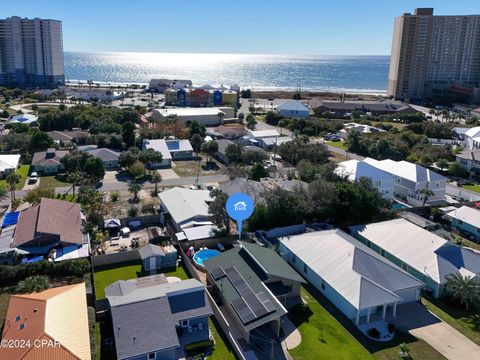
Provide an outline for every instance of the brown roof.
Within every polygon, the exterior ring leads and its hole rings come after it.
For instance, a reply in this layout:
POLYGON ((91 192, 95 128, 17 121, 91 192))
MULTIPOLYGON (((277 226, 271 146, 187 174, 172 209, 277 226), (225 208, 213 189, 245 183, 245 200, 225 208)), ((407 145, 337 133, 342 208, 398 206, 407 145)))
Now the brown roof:
POLYGON ((50 158, 45 157, 47 153, 46 151, 34 153, 31 165, 43 165, 41 166, 49 165, 53 165, 60 164, 60 160, 68 154, 69 154, 69 151, 64 151, 56 150, 55 153, 54 157, 50 158))
POLYGON ((480 160, 480 149, 477 149, 473 150, 465 150, 455 156, 458 158, 469 160, 473 160, 478 161, 480 160))
POLYGON ((42 198, 39 204, 31 207, 21 212, 17 224, 12 245, 16 247, 27 244, 34 239, 40 240, 43 235, 55 235, 62 243, 71 244, 84 244, 84 239, 82 228, 81 209, 79 204, 54 199, 42 198))
POLYGON ((90 134, 86 131, 81 131, 77 130, 73 131, 55 131, 57 130, 49 132, 48 131, 48 135, 55 141, 72 141, 72 140, 86 137, 90 134))
POLYGON ((11 340, 21 340, 30 341, 31 347, 0 348, 0 359, 21 359, 52 360, 91 359, 85 287, 84 283, 77 284, 49 289, 42 292, 23 295, 11 295, 3 331, 2 339, 11 340), (51 343, 44 346, 34 346, 39 344, 38 340, 50 340, 59 344, 51 343), (19 327, 23 323, 23 328, 19 327))

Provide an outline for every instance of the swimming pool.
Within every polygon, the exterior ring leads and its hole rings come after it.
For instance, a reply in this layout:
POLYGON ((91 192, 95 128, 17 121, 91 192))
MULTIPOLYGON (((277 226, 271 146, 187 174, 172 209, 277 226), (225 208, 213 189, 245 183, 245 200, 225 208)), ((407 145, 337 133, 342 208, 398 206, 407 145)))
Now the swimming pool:
POLYGON ((203 265, 204 260, 214 257, 220 254, 221 254, 221 252, 217 250, 211 249, 203 249, 196 253, 193 257, 193 259, 196 265, 203 269, 204 267, 204 263, 203 265))

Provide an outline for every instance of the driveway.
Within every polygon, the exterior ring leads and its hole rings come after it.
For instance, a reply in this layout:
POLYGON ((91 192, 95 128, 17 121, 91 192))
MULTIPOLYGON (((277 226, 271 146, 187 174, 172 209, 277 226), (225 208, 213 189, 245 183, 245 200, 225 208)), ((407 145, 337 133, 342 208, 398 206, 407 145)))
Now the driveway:
POLYGON ((427 310, 424 306, 419 303, 400 304, 397 309, 397 317, 388 319, 392 322, 400 329, 404 331, 408 331, 412 335, 425 341, 447 358, 453 360, 463 360, 480 359, 480 347, 451 326, 438 318, 427 310))

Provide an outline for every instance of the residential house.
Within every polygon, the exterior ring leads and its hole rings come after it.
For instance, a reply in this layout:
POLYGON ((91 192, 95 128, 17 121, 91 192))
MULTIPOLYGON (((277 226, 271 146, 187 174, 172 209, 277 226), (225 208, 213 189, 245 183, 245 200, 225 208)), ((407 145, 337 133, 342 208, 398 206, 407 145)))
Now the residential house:
POLYGON ((317 98, 315 98, 309 101, 311 107, 318 113, 322 113, 326 112, 343 116, 348 116, 354 111, 359 111, 365 114, 370 114, 375 116, 382 115, 414 114, 417 111, 408 105, 397 101, 328 101, 317 98))
POLYGON ((196 107, 205 107, 209 106, 210 102, 210 94, 208 90, 198 88, 190 91, 190 101, 189 106, 196 107))
POLYGON ((118 164, 120 153, 116 151, 106 148, 98 148, 94 149, 91 149, 83 151, 101 160, 106 170, 111 170, 115 169, 119 167, 119 162, 118 164))
POLYGON ((70 151, 62 150, 57 150, 54 148, 50 148, 45 151, 39 152, 34 153, 31 164, 31 170, 38 172, 42 174, 55 174, 59 172, 64 170, 64 166, 61 162, 61 159, 67 155, 70 151))
POLYGON ((245 138, 247 145, 251 145, 260 147, 263 149, 268 150, 272 149, 275 145, 279 145, 285 142, 292 141, 292 138, 288 136, 283 136, 279 134, 277 130, 273 129, 267 130, 247 130, 247 134, 245 138))
POLYGON ((337 133, 339 137, 345 140, 347 137, 349 132, 353 131, 357 131, 363 134, 376 133, 381 132, 385 132, 385 130, 372 126, 368 125, 351 122, 352 123, 348 123, 344 124, 344 128, 342 129, 337 133))
POLYGON ((89 132, 80 130, 64 131, 58 131, 56 130, 48 132, 48 134, 53 140, 57 144, 63 147, 72 146, 75 144, 79 145, 85 142, 86 138, 89 136, 89 132))
POLYGON ((162 154, 162 162, 153 164, 148 164, 149 167, 154 168, 166 168, 171 167, 172 161, 177 160, 189 160, 193 159, 193 148, 188 140, 179 140, 175 139, 173 140, 157 139, 153 140, 145 139, 143 141, 143 150, 152 149, 162 154))
POLYGON ((210 336, 208 321, 212 311, 205 289, 204 285, 195 279, 180 281, 168 278, 164 274, 160 274, 129 280, 119 280, 107 287, 105 291, 109 306, 116 352, 116 358, 120 360, 142 359, 169 360, 186 358, 185 346, 209 340, 210 336))
POLYGON ((220 185, 219 189, 223 192, 230 196, 236 193, 240 192, 245 193, 251 197, 255 201, 253 202, 258 202, 262 201, 262 195, 266 188, 259 182, 252 180, 237 177, 237 178, 228 181, 220 185))
POLYGON ((385 319, 387 311, 396 317, 396 309, 398 304, 416 301, 420 300, 420 290, 423 284, 414 277, 381 256, 345 232, 339 229, 312 232, 280 238, 280 255, 310 282, 313 286, 330 300, 340 311, 357 325, 370 322, 379 319, 385 319))
POLYGON ((479 149, 480 149, 480 126, 475 127, 469 129, 469 130, 464 133, 464 136, 465 148, 470 150, 479 149))
POLYGON ((414 276, 419 280, 426 284, 427 290, 433 297, 439 297, 443 295, 448 275, 453 274, 460 274, 464 276, 478 276, 480 272, 480 254, 469 249, 454 244, 433 233, 423 229, 405 219, 401 218, 382 222, 349 227, 352 235, 376 252, 414 276))
POLYGON ((179 232, 175 234, 176 241, 182 242, 186 247, 195 246, 195 241, 202 240, 214 238, 218 236, 217 234, 219 230, 216 226, 208 224, 207 225, 203 225, 186 228, 179 232), (183 242, 188 242, 186 244, 183 242))
POLYGON ((174 247, 170 245, 164 246, 160 246, 149 243, 138 250, 142 261, 144 271, 152 271, 164 269, 168 269, 175 268, 177 264, 177 251, 174 247))
POLYGON ((310 115, 310 110, 309 106, 305 104, 300 101, 293 100, 289 100, 284 102, 277 107, 277 112, 285 117, 292 118, 308 118, 310 115))
POLYGON ((18 166, 20 161, 21 155, 17 154, 0 154, 0 178, 4 178, 8 176, 10 174, 15 172, 18 166))
POLYGON ((469 173, 472 176, 476 176, 480 175, 480 148, 478 149, 474 149, 472 150, 468 149, 464 150, 460 153, 455 155, 456 161, 462 165, 469 173))
POLYGON ((206 225, 212 225, 208 209, 209 203, 213 201, 208 190, 194 190, 176 187, 159 193, 159 197, 161 201, 161 214, 162 222, 169 223, 175 232, 179 232, 187 228, 206 225))
POLYGON ((450 220, 452 227, 469 236, 474 238, 475 240, 480 241, 480 210, 466 206, 462 206, 448 213, 445 216, 446 219, 450 220))
POLYGON ((279 338, 282 324, 281 317, 287 313, 287 307, 300 303, 300 287, 304 281, 274 250, 239 241, 239 245, 216 256, 205 260, 204 264, 207 274, 207 283, 212 287, 212 291, 221 299, 222 307, 227 314, 227 318, 238 331, 231 333, 239 333, 245 342, 255 345, 259 339, 267 337, 272 334, 279 338))
POLYGON ((465 141, 465 133, 471 128, 459 127, 454 127, 452 130, 452 135, 453 139, 461 141, 465 141))
POLYGON ((218 140, 215 141, 218 145, 218 149, 214 156, 216 159, 225 164, 228 164, 229 162, 226 152, 227 147, 234 144, 234 142, 226 139, 222 139, 218 140))
POLYGON ((424 202, 430 205, 441 204, 444 200, 447 181, 447 178, 429 169, 417 164, 404 161, 394 161, 389 159, 380 161, 370 158, 366 158, 362 161, 392 175, 395 177, 394 196, 395 197, 413 206, 423 206, 424 202), (421 192, 427 189, 431 191, 434 195, 427 196, 421 192))
POLYGON ((347 160, 339 163, 335 171, 336 175, 347 177, 350 182, 357 182, 363 178, 369 179, 374 187, 377 189, 384 199, 389 200, 393 200, 394 193, 395 177, 391 174, 382 170, 363 161, 355 160, 347 160))
POLYGON ((222 137, 226 139, 233 140, 239 139, 247 134, 247 131, 242 125, 238 124, 232 124, 228 126, 222 125, 221 125, 213 129, 216 133, 221 134, 222 137))
POLYGON ((18 114, 20 115, 16 115, 12 116, 8 122, 8 124, 24 124, 32 126, 37 126, 38 124, 38 116, 37 116, 33 114, 18 114))
POLYGON ((11 295, 2 334, 2 342, 24 344, 29 346, 1 346, 0 351, 0 359, 46 359, 91 360, 91 353, 85 283, 77 284, 52 288, 43 291, 26 294, 11 295))
POLYGON ((54 260, 60 256, 66 256, 67 253, 76 252, 83 257, 89 256, 89 238, 88 233, 83 233, 83 221, 84 217, 81 211, 80 204, 59 200, 46 198, 42 198, 38 204, 21 211, 18 217, 14 234, 11 244, 11 248, 15 248, 21 253, 25 255, 43 256, 50 255, 54 260))

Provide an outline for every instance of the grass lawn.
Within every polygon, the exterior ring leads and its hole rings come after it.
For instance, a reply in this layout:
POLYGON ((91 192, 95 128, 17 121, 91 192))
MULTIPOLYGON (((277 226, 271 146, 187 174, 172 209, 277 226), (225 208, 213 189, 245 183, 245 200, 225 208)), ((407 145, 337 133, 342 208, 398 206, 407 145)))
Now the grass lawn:
MULTIPOLYGON (((28 177, 28 176, 30 165, 21 165, 20 167, 16 169, 16 174, 20 175, 20 177, 21 177, 19 182, 17 185, 17 189, 19 189, 19 190, 23 188, 28 177)), ((6 180, 7 179, 2 179, 1 181, 0 179, 0 184, 2 184, 6 186, 8 186, 6 180)))
POLYGON ((200 161, 190 160, 192 161, 174 161, 175 166, 172 168, 177 175, 181 177, 186 177, 197 176, 198 173, 200 176, 207 175, 212 175, 216 174, 220 171, 221 167, 217 161, 213 159, 211 164, 216 164, 208 169, 205 167, 206 161, 206 157, 207 156, 203 155, 203 159, 200 161))
POLYGON ((399 353, 398 347, 403 341, 408 345, 412 359, 433 360, 445 359, 442 355, 425 342, 409 334, 398 332, 392 341, 384 343, 370 340, 363 335, 352 322, 343 315, 338 309, 313 287, 307 285, 302 291, 302 297, 307 303, 309 311, 298 314, 290 312, 291 320, 297 325, 302 337, 302 342, 297 348, 291 349, 290 353, 295 360, 312 359, 356 359, 399 360, 399 353))
POLYGON ((476 192, 480 193, 480 185, 462 185, 463 188, 476 192))
POLYGON ((220 327, 212 316, 209 320, 209 324, 210 330, 214 338, 215 343, 214 348, 212 354, 207 358, 214 360, 235 360, 235 356, 233 351, 230 346, 228 340, 222 331, 220 327))
POLYGON ((326 141, 325 144, 335 147, 339 148, 346 151, 347 149, 347 148, 343 141, 326 141))
POLYGON ((473 306, 469 312, 464 311, 444 302, 442 299, 428 299, 422 298, 422 303, 432 312, 478 345, 480 345, 480 305, 473 306))
POLYGON ((42 189, 53 189, 57 187, 64 187, 69 186, 72 184, 67 182, 62 178, 58 176, 41 176, 40 179, 39 188, 42 189))
POLYGON ((10 294, 8 293, 0 293, 0 326, 4 323, 8 307, 10 296, 10 294))

